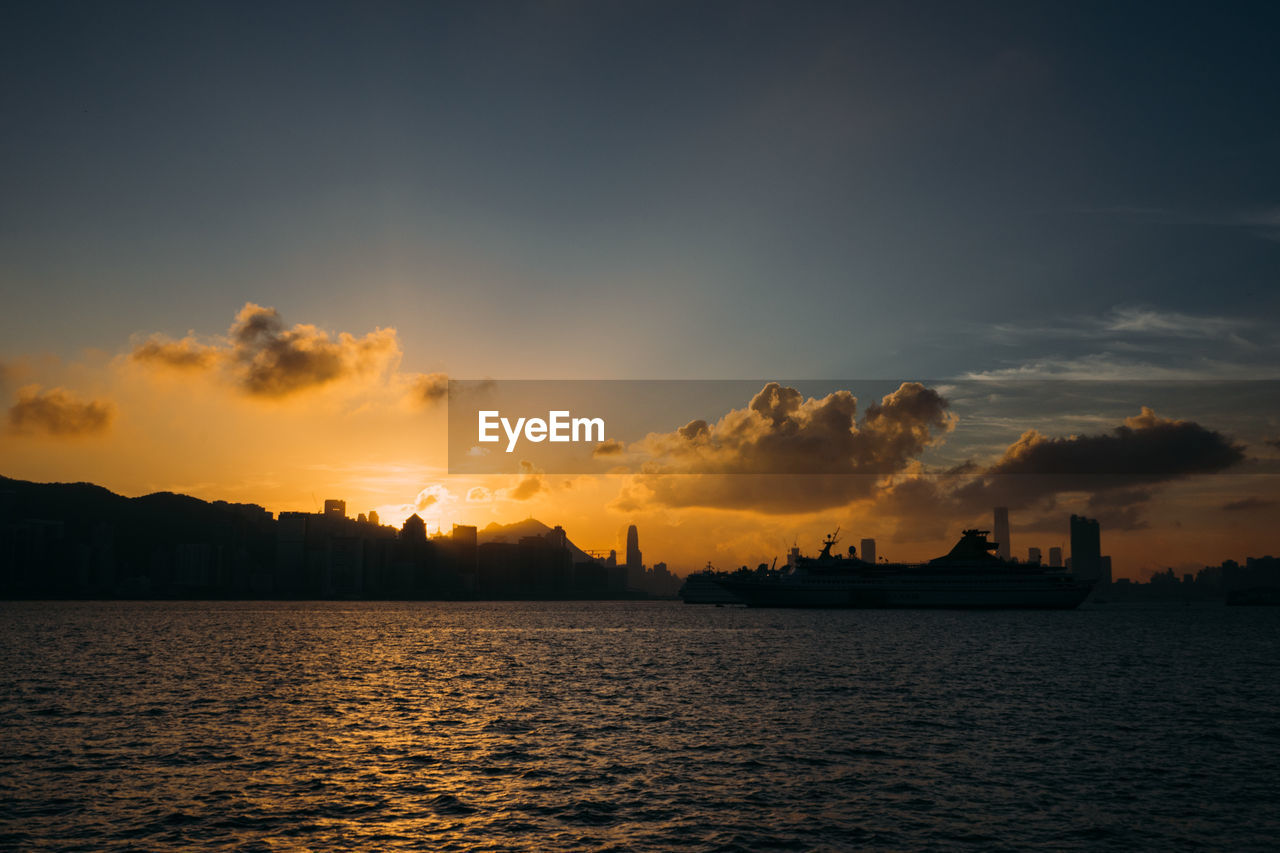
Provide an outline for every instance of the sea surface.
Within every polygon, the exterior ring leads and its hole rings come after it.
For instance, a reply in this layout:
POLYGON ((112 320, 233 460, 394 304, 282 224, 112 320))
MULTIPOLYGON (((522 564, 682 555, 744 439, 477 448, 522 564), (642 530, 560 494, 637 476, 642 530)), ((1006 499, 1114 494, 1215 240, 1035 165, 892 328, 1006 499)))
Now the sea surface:
POLYGON ((1280 827, 1280 609, 1211 605, 1097 606, 1070 612, 782 611, 656 603, 261 603, 5 602, 0 611, 0 849, 490 850, 1131 849, 1275 849, 1280 827))

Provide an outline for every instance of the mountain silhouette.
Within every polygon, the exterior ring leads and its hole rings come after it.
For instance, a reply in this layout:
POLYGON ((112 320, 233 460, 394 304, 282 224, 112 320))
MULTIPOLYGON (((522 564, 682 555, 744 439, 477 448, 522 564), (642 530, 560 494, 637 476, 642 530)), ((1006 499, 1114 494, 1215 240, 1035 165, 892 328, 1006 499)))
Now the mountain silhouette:
MULTIPOLYGON (((509 524, 503 525, 493 521, 477 533, 478 544, 494 542, 518 543, 521 538, 531 536, 544 537, 554 529, 538 520, 531 517, 509 524)), ((592 558, 566 537, 566 541, 575 562, 587 562, 592 558)))

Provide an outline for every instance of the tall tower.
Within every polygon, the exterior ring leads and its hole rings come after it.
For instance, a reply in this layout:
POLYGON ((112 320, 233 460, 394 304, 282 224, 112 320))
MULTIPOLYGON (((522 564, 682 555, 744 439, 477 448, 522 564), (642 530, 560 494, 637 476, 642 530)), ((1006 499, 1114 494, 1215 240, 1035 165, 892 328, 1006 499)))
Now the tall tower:
POLYGON ((1097 520, 1072 514, 1070 521, 1071 563, 1073 573, 1082 580, 1097 580, 1102 574, 1102 565, 1100 547, 1100 530, 1097 520))
POLYGON ((1049 548, 1049 566, 1052 568, 1060 568, 1063 566, 1062 553, 1062 547, 1054 546, 1049 548))
POLYGON ((626 564, 627 580, 629 584, 638 585, 643 575, 642 555, 638 543, 638 530, 636 525, 630 525, 627 532, 626 551, 626 564))
POLYGON ((869 563, 876 563, 876 543, 874 538, 862 538, 860 545, 860 552, 862 560, 869 563))
POLYGON ((995 507, 993 532, 998 544, 997 554, 1003 560, 1009 560, 1011 556, 1010 536, 1008 512, 1007 507, 995 507))

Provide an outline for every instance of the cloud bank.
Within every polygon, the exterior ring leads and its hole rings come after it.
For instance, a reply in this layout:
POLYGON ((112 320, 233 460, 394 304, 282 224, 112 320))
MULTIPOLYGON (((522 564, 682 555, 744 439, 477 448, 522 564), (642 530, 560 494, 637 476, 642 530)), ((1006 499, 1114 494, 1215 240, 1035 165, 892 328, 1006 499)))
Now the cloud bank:
POLYGON ((34 385, 19 389, 17 402, 8 411, 8 427, 11 434, 22 435, 42 434, 62 438, 69 438, 101 434, 107 431, 114 416, 114 406, 108 401, 81 401, 64 389, 57 388, 41 391, 40 387, 34 385))
POLYGON ((1106 433, 1054 437, 1029 429, 988 463, 968 460, 945 471, 926 473, 920 459, 925 450, 942 442, 958 421, 939 391, 907 382, 857 416, 858 401, 848 390, 805 400, 796 390, 770 382, 742 409, 732 410, 714 423, 696 419, 670 433, 651 434, 631 448, 647 456, 640 473, 624 488, 614 506, 620 510, 696 507, 787 515, 833 509, 861 502, 866 510, 900 519, 904 524, 931 527, 989 512, 994 505, 1049 512, 1061 495, 1078 495, 1087 509, 1118 529, 1143 526, 1142 511, 1161 485, 1184 478, 1226 471, 1245 460, 1244 446, 1195 422, 1162 417, 1147 406, 1106 433))
POLYGON ((910 381, 868 407, 859 424, 857 398, 844 389, 819 398, 805 398, 795 389, 775 383, 766 384, 743 409, 732 410, 714 423, 696 419, 672 432, 650 434, 635 447, 646 457, 641 474, 619 501, 619 509, 635 509, 644 504, 678 507, 748 509, 772 513, 796 513, 842 505, 872 493, 880 477, 906 470, 926 448, 941 441, 957 422, 946 400, 935 391, 910 381))

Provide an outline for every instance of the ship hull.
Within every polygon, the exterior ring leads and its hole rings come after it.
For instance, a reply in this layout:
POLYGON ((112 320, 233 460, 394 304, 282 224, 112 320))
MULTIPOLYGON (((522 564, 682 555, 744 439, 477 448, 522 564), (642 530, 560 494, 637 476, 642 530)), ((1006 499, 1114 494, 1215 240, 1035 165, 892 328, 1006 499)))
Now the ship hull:
POLYGON ((685 604, 742 604, 742 600, 729 591, 720 583, 714 580, 694 576, 688 578, 677 594, 685 604))
POLYGON ((1091 585, 1052 585, 994 584, 990 585, 940 584, 823 584, 730 582, 722 584, 748 606, 783 608, 1019 609, 1075 609, 1088 597, 1091 585))

